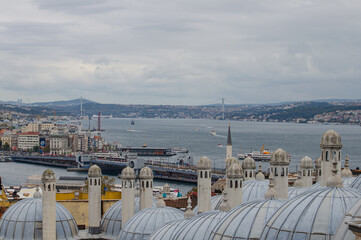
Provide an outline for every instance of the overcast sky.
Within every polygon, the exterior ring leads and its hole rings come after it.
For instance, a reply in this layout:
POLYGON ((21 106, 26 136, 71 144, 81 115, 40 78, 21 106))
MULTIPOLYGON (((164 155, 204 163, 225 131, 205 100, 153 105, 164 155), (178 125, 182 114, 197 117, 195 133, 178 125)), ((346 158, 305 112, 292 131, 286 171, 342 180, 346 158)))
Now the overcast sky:
POLYGON ((65 100, 82 97, 103 103, 146 104, 180 104, 193 105, 219 102, 223 96, 226 103, 264 103, 294 100, 305 100, 331 98, 361 98, 361 0, 355 0, 240 0, 230 1, 209 0, 205 1, 183 0, 166 1, 140 0, 121 1, 117 0, 14 0, 3 1, 0 6, 0 100, 14 100, 21 98, 25 102, 65 100))

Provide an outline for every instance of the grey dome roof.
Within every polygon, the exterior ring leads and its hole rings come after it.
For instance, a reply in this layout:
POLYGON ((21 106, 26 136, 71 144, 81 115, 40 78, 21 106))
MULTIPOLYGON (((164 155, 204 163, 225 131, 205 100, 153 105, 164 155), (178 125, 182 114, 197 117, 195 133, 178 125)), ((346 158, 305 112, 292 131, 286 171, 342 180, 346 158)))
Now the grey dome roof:
POLYGON ((313 168, 313 163, 311 158, 307 156, 306 156, 302 158, 300 162, 300 167, 303 168, 313 168))
POLYGON ((264 199, 264 196, 267 191, 269 188, 269 180, 248 180, 243 182, 243 195, 242 193, 243 202, 246 202, 255 200, 264 199))
POLYGON ((56 181, 55 174, 51 169, 49 169, 45 170, 42 174, 42 180, 49 181, 56 181))
POLYGON ((335 235, 334 239, 338 239, 353 240, 355 239, 355 236, 349 228, 347 223, 346 222, 350 221, 361 220, 361 198, 359 198, 349 210, 348 210, 336 232, 335 235))
POLYGON ((151 236, 147 239, 150 240, 167 240, 174 239, 178 229, 182 227, 185 224, 191 220, 189 219, 182 219, 180 220, 176 220, 166 224, 162 227, 157 230, 158 231, 153 232, 151 236))
POLYGON ((343 186, 346 187, 350 187, 351 184, 355 181, 356 177, 342 177, 343 182, 343 186))
MULTIPOLYGON (((215 195, 217 196, 212 196, 211 199, 211 211, 218 210, 219 210, 220 207, 223 202, 223 195, 215 195)), ((197 216, 198 210, 198 204, 193 210, 193 211, 197 216)))
POLYGON ((358 191, 350 188, 320 188, 320 189, 307 192, 289 200, 276 211, 264 228, 261 238, 264 239, 320 239, 328 239, 332 238, 337 228, 340 224, 346 211, 361 195, 358 191))
POLYGON ((272 199, 265 200, 259 200, 255 201, 247 202, 235 207, 224 216, 220 221, 217 226, 213 229, 211 234, 210 239, 259 239, 263 228, 269 219, 273 214, 284 202, 284 201, 272 199))
POLYGON ((128 221, 124 226, 119 235, 117 240, 124 240, 147 239, 154 232, 161 227, 167 223, 171 221, 177 220, 184 219, 183 212, 175 208, 167 207, 153 207, 147 208, 142 210, 138 212, 131 218, 128 221))
MULTIPOLYGON (((119 200, 110 207, 106 212, 102 218, 101 222, 102 232, 104 232, 104 235, 111 238, 116 238, 121 230, 122 222, 122 200, 119 200)), ((139 197, 135 197, 135 213, 139 211, 140 209, 140 199, 139 197)), ((157 202, 154 198, 153 201, 153 206, 155 206, 157 202)))
POLYGON ((242 164, 243 169, 256 169, 256 167, 255 160, 253 158, 249 157, 247 157, 242 163, 242 164))
MULTIPOLYGON (((42 239, 42 198, 29 198, 20 201, 9 207, 0 220, 0 239, 42 239)), ((73 217, 65 207, 58 203, 56 203, 56 235, 58 240, 67 239, 77 239, 78 230, 77 225, 73 217)))
POLYGON ((181 240, 208 240, 211 232, 214 228, 219 222, 226 214, 226 212, 216 211, 203 212, 205 213, 200 214, 186 222, 181 226, 177 229, 175 234, 174 239, 181 240))
POLYGON ((333 130, 328 130, 322 135, 321 140, 321 146, 323 145, 334 146, 334 145, 338 146, 342 146, 341 142, 341 138, 339 134, 333 130))
POLYGON ((150 168, 146 166, 142 168, 139 173, 139 178, 142 179, 152 179, 154 178, 153 174, 153 170, 150 168))
POLYGON ((128 166, 129 167, 127 167, 122 170, 120 178, 126 180, 131 180, 136 178, 136 176, 133 168, 132 168, 128 166))
POLYGON ((236 158, 232 157, 228 157, 227 159, 226 157, 226 169, 228 169, 231 165, 235 164, 233 163, 239 164, 239 162, 236 158))
POLYGON ((359 175, 359 176, 355 178, 353 182, 351 183, 349 187, 354 188, 360 190, 361 190, 361 175, 359 175))
POLYGON ((243 177, 243 173, 242 168, 238 163, 234 163, 226 169, 226 174, 227 178, 241 178, 243 177))
POLYGON ((203 156, 199 158, 197 165, 198 169, 211 169, 212 166, 211 161, 208 157, 204 156, 203 156))
POLYGON ((295 197, 299 195, 308 191, 312 190, 312 189, 305 187, 289 187, 288 190, 288 199, 294 198, 295 197))
POLYGON ((289 158, 289 154, 284 150, 280 148, 278 149, 272 153, 270 163, 272 165, 289 165, 290 163, 289 158))
POLYGON ((98 165, 93 165, 89 168, 88 172, 88 176, 91 177, 101 177, 102 173, 100 167, 96 166, 98 165))

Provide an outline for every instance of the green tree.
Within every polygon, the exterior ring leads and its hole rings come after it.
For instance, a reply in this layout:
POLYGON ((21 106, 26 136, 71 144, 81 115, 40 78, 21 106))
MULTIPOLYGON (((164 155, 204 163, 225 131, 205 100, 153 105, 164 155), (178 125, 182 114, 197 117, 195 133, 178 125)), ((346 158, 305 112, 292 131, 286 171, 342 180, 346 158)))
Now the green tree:
POLYGON ((2 146, 3 150, 8 151, 10 150, 10 146, 9 146, 8 142, 4 142, 6 143, 2 146))

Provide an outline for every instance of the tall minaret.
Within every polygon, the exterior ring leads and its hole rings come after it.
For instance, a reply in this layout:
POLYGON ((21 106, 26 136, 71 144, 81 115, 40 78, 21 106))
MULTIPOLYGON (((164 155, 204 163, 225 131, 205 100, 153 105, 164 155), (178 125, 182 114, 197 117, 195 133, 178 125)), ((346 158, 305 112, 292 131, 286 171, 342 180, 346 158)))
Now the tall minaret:
POLYGON ((152 169, 148 167, 143 167, 140 171, 139 175, 140 183, 140 210, 154 206, 153 205, 153 200, 152 202, 153 194, 153 178, 154 178, 152 169))
POLYGON ((333 130, 328 130, 322 135, 321 140, 320 149, 321 147, 321 186, 325 188, 328 178, 331 176, 332 164, 333 159, 335 158, 337 162, 337 174, 341 175, 341 150, 342 146, 341 142, 341 138, 339 134, 333 130))
POLYGON ((321 157, 318 157, 315 161, 315 177, 316 182, 320 182, 321 180, 321 157))
POLYGON ((48 169, 43 172, 42 177, 43 188, 42 201, 42 225, 43 239, 56 240, 56 180, 55 175, 53 171, 48 169))
POLYGON ((311 187, 313 183, 313 164, 312 159, 307 156, 306 156, 301 159, 300 164, 301 178, 303 182, 303 186, 306 187, 311 187))
POLYGON ((93 165, 89 168, 88 173, 88 214, 88 232, 91 234, 99 234, 101 231, 101 227, 100 223, 101 219, 101 189, 102 173, 100 168, 97 165, 93 165))
POLYGON ((349 167, 349 158, 348 154, 346 154, 344 168, 341 172, 341 177, 347 178, 351 178, 352 177, 352 173, 349 167))
POLYGON ((272 154, 270 163, 271 165, 271 170, 274 176, 274 187, 277 193, 279 198, 286 199, 288 198, 288 169, 290 162, 288 153, 282 149, 278 149, 272 154))
POLYGON ((248 157, 247 158, 243 160, 242 165, 243 170, 244 174, 244 180, 255 180, 255 172, 256 166, 254 158, 248 157))
POLYGON ((232 143, 231 134, 230 125, 229 123, 228 130, 227 142, 226 149, 226 159, 230 157, 232 157, 232 143))
POLYGON ((122 228, 130 218, 134 215, 135 211, 135 180, 136 176, 134 171, 131 167, 127 167, 123 169, 120 177, 122 181, 122 228))
POLYGON ((242 203, 242 198, 243 180, 243 174, 242 169, 240 165, 236 163, 233 163, 226 171, 227 182, 226 183, 226 191, 228 195, 228 203, 230 206, 232 208, 242 203))
POLYGON ((198 209, 198 213, 206 212, 211 210, 211 161, 208 157, 204 156, 198 160, 198 209))

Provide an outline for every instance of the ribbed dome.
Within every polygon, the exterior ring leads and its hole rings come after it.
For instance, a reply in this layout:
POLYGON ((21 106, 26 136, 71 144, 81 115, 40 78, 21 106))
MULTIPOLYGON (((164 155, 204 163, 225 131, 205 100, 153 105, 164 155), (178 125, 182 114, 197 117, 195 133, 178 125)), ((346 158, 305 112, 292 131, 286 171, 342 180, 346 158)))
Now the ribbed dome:
POLYGON ((361 195, 358 191, 348 188, 321 188, 321 189, 304 193, 287 201, 284 205, 279 208, 266 225, 260 238, 265 239, 320 239, 321 235, 323 240, 332 238, 337 228, 341 222, 346 211, 361 195))
POLYGON ((288 190, 288 199, 294 198, 295 197, 306 192, 311 190, 315 190, 316 189, 312 189, 305 187, 289 187, 288 190))
MULTIPOLYGON (((218 210, 219 210, 220 207, 223 201, 223 195, 218 195, 211 197, 211 211, 218 210)), ((193 209, 193 213, 194 212, 196 216, 198 212, 198 205, 193 209)))
MULTIPOLYGON (((102 232, 104 232, 104 235, 111 238, 116 238, 121 230, 122 222, 122 200, 119 200, 110 207, 104 215, 101 220, 102 232)), ((135 212, 138 212, 140 209, 140 199, 139 197, 135 197, 135 202, 134 200, 135 208, 135 212)), ((153 206, 155 206, 157 202, 154 198, 153 201, 153 206)))
POLYGON ((355 188, 356 189, 361 190, 361 175, 359 175, 350 185, 351 188, 355 188))
POLYGON ((150 168, 146 166, 147 167, 143 167, 140 171, 139 174, 139 178, 142 179, 153 179, 153 170, 150 168))
POLYGON ((226 160, 226 169, 230 168, 229 167, 235 163, 238 164, 239 162, 236 158, 232 157, 228 157, 226 160))
POLYGON ((350 187, 353 182, 355 181, 356 177, 342 177, 343 183, 343 187, 350 187))
POLYGON ((143 239, 147 239, 151 234, 164 225, 172 221, 177 220, 184 219, 182 211, 175 208, 167 207, 153 207, 147 208, 142 210, 137 213, 131 218, 128 221, 124 226, 119 235, 118 240, 143 239))
POLYGON ((246 170, 252 170, 256 169, 256 167, 255 160, 253 158, 249 157, 247 157, 242 163, 242 168, 246 170))
POLYGON ((339 134, 333 130, 328 130, 322 135, 321 140, 321 146, 342 146, 341 142, 341 138, 339 134))
POLYGON ((211 211, 200 214, 186 222, 182 226, 177 229, 175 235, 173 239, 182 240, 208 240, 211 232, 214 228, 219 222, 226 214, 226 212, 214 211, 211 211))
POLYGON ((243 174, 241 166, 240 167, 238 163, 233 163, 231 166, 226 169, 226 174, 227 178, 242 178, 243 176, 243 174))
POLYGON ((248 180, 243 182, 243 195, 242 193, 243 202, 246 202, 256 200, 264 199, 264 196, 267 191, 269 188, 269 180, 248 180))
POLYGON ((313 163, 311 158, 307 156, 306 156, 302 158, 300 162, 300 168, 306 169, 313 168, 313 163))
POLYGON ((96 166, 98 165, 93 165, 89 168, 88 172, 88 176, 91 177, 101 177, 102 173, 100 167, 96 166))
POLYGON ((204 156, 202 157, 200 157, 197 164, 198 169, 211 169, 212 165, 211 167, 211 161, 208 157, 204 156))
POLYGON ((289 165, 290 161, 289 160, 289 156, 287 152, 280 148, 278 149, 272 153, 271 159, 270 162, 271 165, 289 165))
MULTIPOLYGON (((9 207, 0 220, 0 239, 42 239, 42 198, 29 198, 20 201, 9 207)), ((58 240, 67 239, 77 239, 78 230, 77 225, 73 217, 67 209, 59 203, 56 203, 56 235, 58 240)))
POLYGON ((334 239, 354 240, 355 238, 355 236, 349 228, 347 223, 345 222, 352 221, 356 221, 356 220, 360 221, 361 219, 361 198, 359 198, 355 203, 347 212, 340 225, 336 231, 334 239))
POLYGON ((217 226, 213 229, 211 234, 210 239, 259 239, 263 228, 267 222, 267 221, 273 214, 285 201, 270 199, 265 200, 260 200, 248 202, 242 204, 234 208, 223 217, 217 226))
POLYGON ((133 168, 129 167, 127 167, 122 170, 120 178, 125 180, 129 180, 137 178, 136 177, 135 173, 133 168))
POLYGON ((181 220, 176 220, 169 223, 168 223, 154 232, 152 234, 148 239, 149 240, 169 240, 174 239, 176 234, 181 227, 185 224, 191 220, 187 219, 183 219, 181 220))

